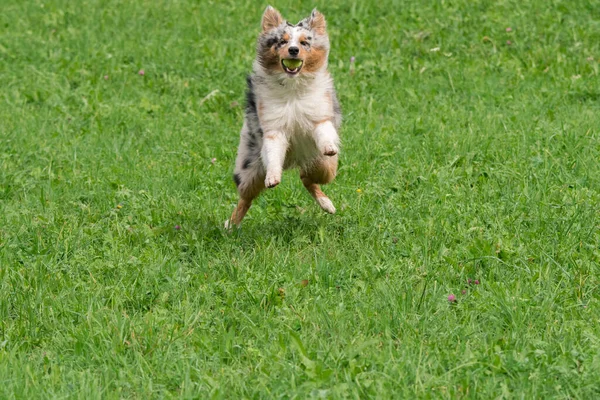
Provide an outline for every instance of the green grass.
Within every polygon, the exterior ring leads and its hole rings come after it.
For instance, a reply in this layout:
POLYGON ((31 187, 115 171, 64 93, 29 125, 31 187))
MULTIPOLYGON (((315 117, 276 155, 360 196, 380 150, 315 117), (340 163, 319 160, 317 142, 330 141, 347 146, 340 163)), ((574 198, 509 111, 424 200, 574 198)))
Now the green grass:
POLYGON ((281 185, 257 199, 239 232, 228 234, 220 228, 238 200, 231 176, 243 113, 245 76, 252 65, 255 38, 264 4, 248 1, 2 1, 0 20, 0 398, 365 398, 600 398, 600 8, 594 0, 467 1, 281 1, 275 4, 288 19, 300 20, 316 5, 327 16, 332 44, 330 64, 345 114, 340 174, 325 190, 339 209, 337 216, 325 215, 303 189, 296 172, 286 172, 281 185), (349 57, 356 56, 355 73, 350 73, 349 57))

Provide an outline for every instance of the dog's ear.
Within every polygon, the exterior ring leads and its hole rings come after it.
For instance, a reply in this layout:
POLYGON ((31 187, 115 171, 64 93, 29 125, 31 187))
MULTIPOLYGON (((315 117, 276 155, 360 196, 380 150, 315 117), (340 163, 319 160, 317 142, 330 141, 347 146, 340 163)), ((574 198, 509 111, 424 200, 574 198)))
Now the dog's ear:
POLYGON ((322 13, 320 13, 316 8, 312 10, 311 17, 310 16, 309 24, 312 30, 313 30, 318 34, 325 34, 326 32, 326 22, 324 17, 322 13))
POLYGON ((262 19, 262 29, 264 33, 270 30, 279 26, 283 21, 283 19, 281 15, 276 9, 269 5, 265 10, 262 19))

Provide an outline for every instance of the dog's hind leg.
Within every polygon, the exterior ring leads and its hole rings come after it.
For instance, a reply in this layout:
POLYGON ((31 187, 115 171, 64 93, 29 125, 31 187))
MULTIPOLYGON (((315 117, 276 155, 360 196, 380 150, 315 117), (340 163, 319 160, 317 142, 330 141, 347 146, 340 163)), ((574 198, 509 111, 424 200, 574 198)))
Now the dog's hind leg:
POLYGON ((240 198, 237 205, 232 214, 229 220, 225 221, 225 229, 232 229, 234 225, 238 227, 241 225, 241 222, 251 205, 252 200, 240 198))
POLYGON ((225 229, 232 229, 234 225, 238 227, 240 226, 243 219, 251 206, 252 202, 265 188, 264 182, 265 178, 265 174, 261 165, 257 165, 234 173, 234 180, 237 186, 240 199, 229 220, 225 221, 225 229))
POLYGON ((317 162, 306 168, 301 169, 300 176, 304 186, 323 210, 334 215, 336 209, 331 200, 323 192, 319 185, 329 183, 335 178, 337 171, 338 155, 320 158, 317 162))

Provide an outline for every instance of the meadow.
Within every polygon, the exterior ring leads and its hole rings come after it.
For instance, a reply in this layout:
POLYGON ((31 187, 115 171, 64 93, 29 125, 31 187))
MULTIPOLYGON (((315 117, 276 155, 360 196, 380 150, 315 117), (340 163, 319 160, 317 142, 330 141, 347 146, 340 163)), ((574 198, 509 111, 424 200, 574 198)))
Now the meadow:
POLYGON ((600 11, 597 0, 542 0, 330 1, 282 0, 272 4, 295 23, 316 7, 326 15, 332 45, 330 67, 344 112, 339 176, 324 189, 339 210, 335 216, 323 213, 303 188, 296 171, 285 172, 281 185, 263 194, 251 208, 241 230, 228 233, 221 228, 238 200, 232 175, 244 107, 245 75, 250 71, 264 3, 249 1, 0 0, 0 399, 307 398, 544 398, 590 399, 600 397, 600 11))

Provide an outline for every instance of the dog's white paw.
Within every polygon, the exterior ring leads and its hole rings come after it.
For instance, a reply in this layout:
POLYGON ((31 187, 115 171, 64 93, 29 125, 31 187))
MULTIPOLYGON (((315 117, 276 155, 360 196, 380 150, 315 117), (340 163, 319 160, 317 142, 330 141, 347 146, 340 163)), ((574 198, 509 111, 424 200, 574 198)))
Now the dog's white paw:
POLYGON ((339 150, 337 146, 335 144, 331 143, 330 143, 323 146, 323 154, 329 156, 333 156, 337 154, 338 154, 339 150))
POLYGON ((265 181, 265 186, 268 188, 273 188, 277 186, 281 181, 281 173, 277 174, 267 174, 265 181))
POLYGON ((325 197, 320 197, 316 199, 320 207, 325 211, 331 214, 335 214, 336 213, 336 209, 332 202, 329 198, 325 197))

